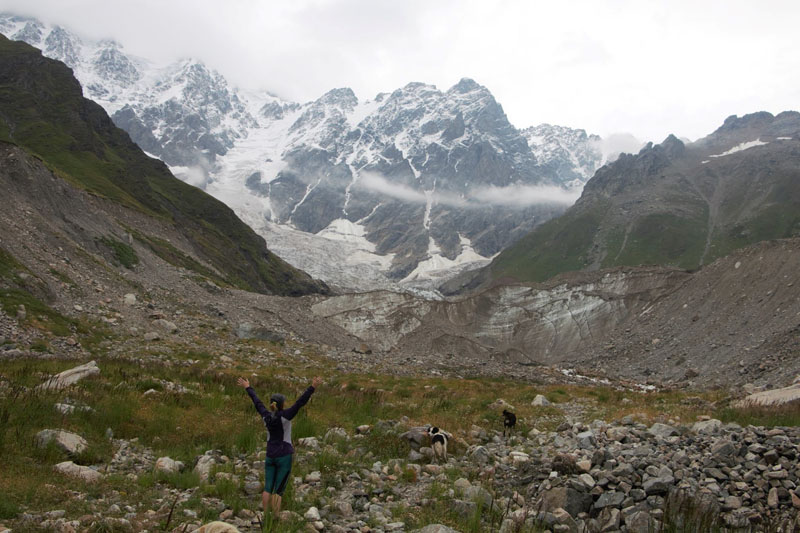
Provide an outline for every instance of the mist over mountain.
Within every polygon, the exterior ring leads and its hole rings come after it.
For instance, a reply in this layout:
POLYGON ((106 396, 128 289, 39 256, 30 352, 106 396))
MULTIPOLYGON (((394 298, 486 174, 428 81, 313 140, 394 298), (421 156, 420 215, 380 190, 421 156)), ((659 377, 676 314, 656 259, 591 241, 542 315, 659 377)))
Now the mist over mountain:
POLYGON ((269 240, 271 248, 294 264, 339 286, 380 286, 399 281, 420 284, 482 264, 536 226, 563 212, 579 195, 583 184, 607 161, 616 157, 598 136, 579 130, 545 124, 518 131, 488 89, 467 78, 445 91, 418 82, 362 101, 348 88, 335 89, 309 103, 288 102, 267 93, 241 92, 199 60, 187 59, 161 66, 126 54, 121 44, 111 41, 89 42, 58 26, 49 27, 33 19, 7 15, 0 18, 0 32, 42 48, 45 54, 69 64, 84 87, 84 94, 100 103, 143 150, 167 163, 175 175, 224 201, 249 225, 269 240), (329 249, 333 255, 316 253, 296 244, 301 240, 314 249, 329 249))

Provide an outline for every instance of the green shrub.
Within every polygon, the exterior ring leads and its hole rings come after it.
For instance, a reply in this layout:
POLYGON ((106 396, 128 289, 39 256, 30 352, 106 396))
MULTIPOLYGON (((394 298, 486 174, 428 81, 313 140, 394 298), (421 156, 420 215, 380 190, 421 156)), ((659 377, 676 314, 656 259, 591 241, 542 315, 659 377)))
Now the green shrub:
POLYGON ((109 236, 99 239, 99 242, 108 248, 112 253, 117 262, 118 262, 126 268, 131 269, 139 263, 139 259, 135 251, 132 247, 109 236))
POLYGON ((50 346, 48 342, 42 339, 38 339, 33 341, 30 345, 30 350, 41 353, 48 352, 50 351, 50 346))
POLYGON ((155 474, 155 481, 165 483, 180 490, 186 490, 200 486, 201 482, 200 476, 192 470, 184 470, 186 471, 170 473, 160 471, 155 474))
POLYGON ((392 432, 374 430, 365 437, 363 442, 367 450, 372 452, 378 459, 385 462, 391 459, 402 458, 408 455, 410 448, 407 442, 400 438, 392 432))
POLYGON ((12 519, 16 517, 20 512, 18 505, 10 499, 11 498, 0 490, 0 519, 12 519))

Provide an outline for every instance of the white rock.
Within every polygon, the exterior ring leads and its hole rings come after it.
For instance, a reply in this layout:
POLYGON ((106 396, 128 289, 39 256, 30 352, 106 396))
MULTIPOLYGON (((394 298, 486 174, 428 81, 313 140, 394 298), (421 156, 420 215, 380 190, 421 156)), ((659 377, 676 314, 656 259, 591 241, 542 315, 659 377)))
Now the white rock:
POLYGON ((51 377, 43 384, 38 387, 45 390, 54 389, 58 390, 69 386, 89 376, 99 374, 100 370, 94 360, 82 365, 62 372, 51 377))
POLYGON ((332 439, 347 439, 348 435, 345 429, 340 427, 335 427, 328 430, 323 438, 326 442, 332 439))
POLYGON ((73 433, 61 430, 46 429, 39 432, 36 436, 37 445, 41 448, 46 447, 51 441, 55 441, 58 447, 69 454, 79 454, 88 447, 87 441, 82 437, 73 433))
POLYGON ((77 411, 81 411, 90 412, 94 411, 92 408, 84 406, 75 406, 70 404, 60 403, 55 403, 54 406, 56 410, 63 414, 71 414, 77 411))
POLYGON ((103 478, 102 474, 86 466, 77 465, 71 461, 67 461, 55 465, 54 468, 56 471, 69 476, 78 478, 91 483, 99 481, 103 478))
POLYGON ((208 481, 210 476, 211 468, 217 463, 215 457, 207 453, 203 455, 198 457, 194 470, 200 477, 204 481, 208 481))
POLYGON ((153 325, 165 331, 170 333, 174 333, 178 331, 178 327, 174 323, 169 321, 165 319, 158 319, 153 322, 153 325))
POLYGON ((194 533, 239 533, 238 529, 232 525, 219 521, 215 521, 208 524, 206 524, 195 530, 194 529, 194 533))
POLYGON ((770 390, 754 393, 739 401, 734 403, 734 407, 765 406, 781 405, 787 403, 800 399, 800 384, 795 384, 788 387, 770 390))
POLYGON ((692 430, 697 433, 710 435, 718 433, 721 429, 722 425, 721 421, 717 419, 712 419, 708 420, 696 422, 692 427, 692 430))
POLYGON ((169 457, 160 457, 156 462, 154 468, 156 472, 175 473, 181 471, 184 467, 184 462, 176 461, 169 457))
POLYGON ((591 475, 587 473, 583 473, 578 476, 578 478, 588 489, 592 489, 595 485, 596 483, 592 476, 591 475))
POLYGON ((538 393, 530 405, 535 406, 547 406, 551 405, 551 402, 544 396, 538 393))
POLYGON ((308 509, 304 515, 304 518, 308 521, 313 522, 321 520, 321 517, 317 508, 313 506, 308 509))
POLYGON ((516 465, 529 462, 530 458, 528 454, 523 452, 517 451, 513 451, 509 454, 512 459, 513 463, 516 465))
POLYGON ((457 531, 447 526, 440 524, 430 524, 420 529, 413 532, 414 533, 458 533, 457 531))
POLYGON ((513 405, 510 404, 503 399, 499 397, 496 401, 489 405, 489 409, 497 409, 499 410, 504 409, 512 411, 516 410, 513 405))
POLYGON ((137 300, 135 295, 131 293, 129 293, 124 295, 123 300, 124 304, 130 306, 131 306, 135 305, 137 300))
POLYGON ((298 445, 303 447, 307 447, 311 449, 319 449, 319 444, 318 440, 314 437, 306 437, 298 439, 298 445))

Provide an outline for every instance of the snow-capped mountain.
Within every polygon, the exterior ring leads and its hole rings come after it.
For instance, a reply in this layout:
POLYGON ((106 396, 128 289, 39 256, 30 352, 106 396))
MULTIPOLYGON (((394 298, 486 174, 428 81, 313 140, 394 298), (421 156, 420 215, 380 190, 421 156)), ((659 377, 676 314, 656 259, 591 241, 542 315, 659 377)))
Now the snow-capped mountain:
POLYGON ((562 126, 546 124, 535 126, 521 130, 538 162, 554 173, 559 182, 569 187, 581 187, 593 176, 595 171, 607 162, 602 152, 601 145, 602 139, 596 135, 589 135, 582 129, 574 129, 562 126))
POLYGON ((165 161, 177 176, 221 199, 268 241, 270 248, 316 277, 351 287, 361 281, 375 287, 390 279, 416 283, 467 267, 480 265, 540 223, 562 212, 578 195, 583 184, 603 161, 597 137, 564 127, 543 125, 521 131, 512 125, 488 89, 467 78, 445 91, 418 82, 362 101, 348 88, 334 89, 313 102, 298 104, 264 93, 249 93, 230 87, 224 77, 194 59, 161 66, 126 54, 120 44, 108 40, 91 43, 58 26, 49 27, 33 19, 0 15, 0 32, 43 49, 43 54, 64 61, 82 83, 85 95, 101 104, 146 152, 165 161))
POLYGON ((7 15, 0 17, 0 31, 12 39, 24 41, 41 49, 44 55, 62 61, 72 69, 84 88, 84 95, 100 103, 112 117, 116 124, 126 130, 142 149, 166 162, 170 166, 193 166, 209 168, 217 157, 232 147, 237 139, 245 137, 248 129, 258 125, 223 77, 194 60, 183 60, 170 65, 160 65, 126 54, 121 44, 111 40, 91 41, 82 39, 61 26, 46 26, 36 19, 7 15))

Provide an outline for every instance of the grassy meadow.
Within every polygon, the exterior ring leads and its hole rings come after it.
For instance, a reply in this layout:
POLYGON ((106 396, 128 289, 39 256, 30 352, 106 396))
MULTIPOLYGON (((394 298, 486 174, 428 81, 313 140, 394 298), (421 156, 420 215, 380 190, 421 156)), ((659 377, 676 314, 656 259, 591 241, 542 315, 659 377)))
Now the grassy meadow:
MULTIPOLYGON (((191 498, 178 504, 179 511, 194 510, 202 520, 214 520, 220 512, 203 504, 204 496, 220 497, 230 509, 259 511, 259 496, 246 496, 239 481, 223 480, 207 485, 189 468, 183 473, 167 475, 145 471, 134 477, 110 473, 100 484, 88 485, 54 473, 53 465, 68 458, 55 447, 37 448, 34 437, 40 430, 61 428, 85 436, 90 446, 74 462, 86 465, 109 465, 115 451, 107 433, 153 450, 155 457, 167 456, 191 466, 197 456, 212 448, 231 458, 255 455, 264 448, 265 434, 261 421, 244 391, 235 384, 237 376, 246 376, 262 398, 278 390, 291 400, 303 391, 314 375, 321 375, 325 382, 294 422, 293 439, 314 436, 321 440, 329 428, 341 427, 353 436, 358 426, 407 417, 406 426, 435 424, 461 437, 475 424, 488 431, 503 429, 498 398, 513 405, 518 418, 518 432, 554 430, 570 412, 587 423, 595 419, 611 421, 629 414, 646 423, 657 421, 691 424, 699 414, 747 424, 790 425, 800 424, 800 410, 793 406, 783 410, 733 409, 720 392, 693 394, 675 391, 642 393, 609 387, 541 386, 491 379, 461 379, 337 373, 332 362, 305 346, 254 341, 236 341, 226 355, 180 343, 168 344, 168 354, 145 365, 133 360, 104 356, 99 347, 94 355, 102 372, 62 391, 45 391, 35 388, 49 376, 87 361, 18 358, 0 362, 0 454, 3 458, 0 481, 0 521, 12 520, 22 513, 64 509, 70 517, 87 513, 87 499, 74 498, 74 490, 96 498, 115 493, 138 509, 167 510, 163 489, 196 489, 191 498), (92 409, 65 415, 56 410, 53 404, 66 401, 92 409), (530 404, 538 393, 552 401, 551 407, 535 407, 530 404), (234 362, 224 366, 217 363, 222 355, 232 356, 234 362)), ((365 454, 351 455, 343 442, 313 454, 299 452, 292 476, 320 471, 324 482, 336 487, 336 470, 368 468, 376 461, 398 460, 399 483, 414 476, 403 464, 410 448, 393 433, 375 430, 359 440, 365 454)), ((402 506, 396 512, 405 522, 421 524, 435 516, 404 516, 402 506)), ((286 496, 285 509, 297 509, 291 485, 286 496)), ((437 520, 453 523, 454 518, 441 509, 437 520)), ((463 530, 480 531, 480 516, 475 527, 458 523, 463 530)), ((452 451, 464 452, 456 438, 452 451)), ((435 506, 424 512, 436 515, 435 506)), ((148 354, 144 345, 138 355, 148 354)))

